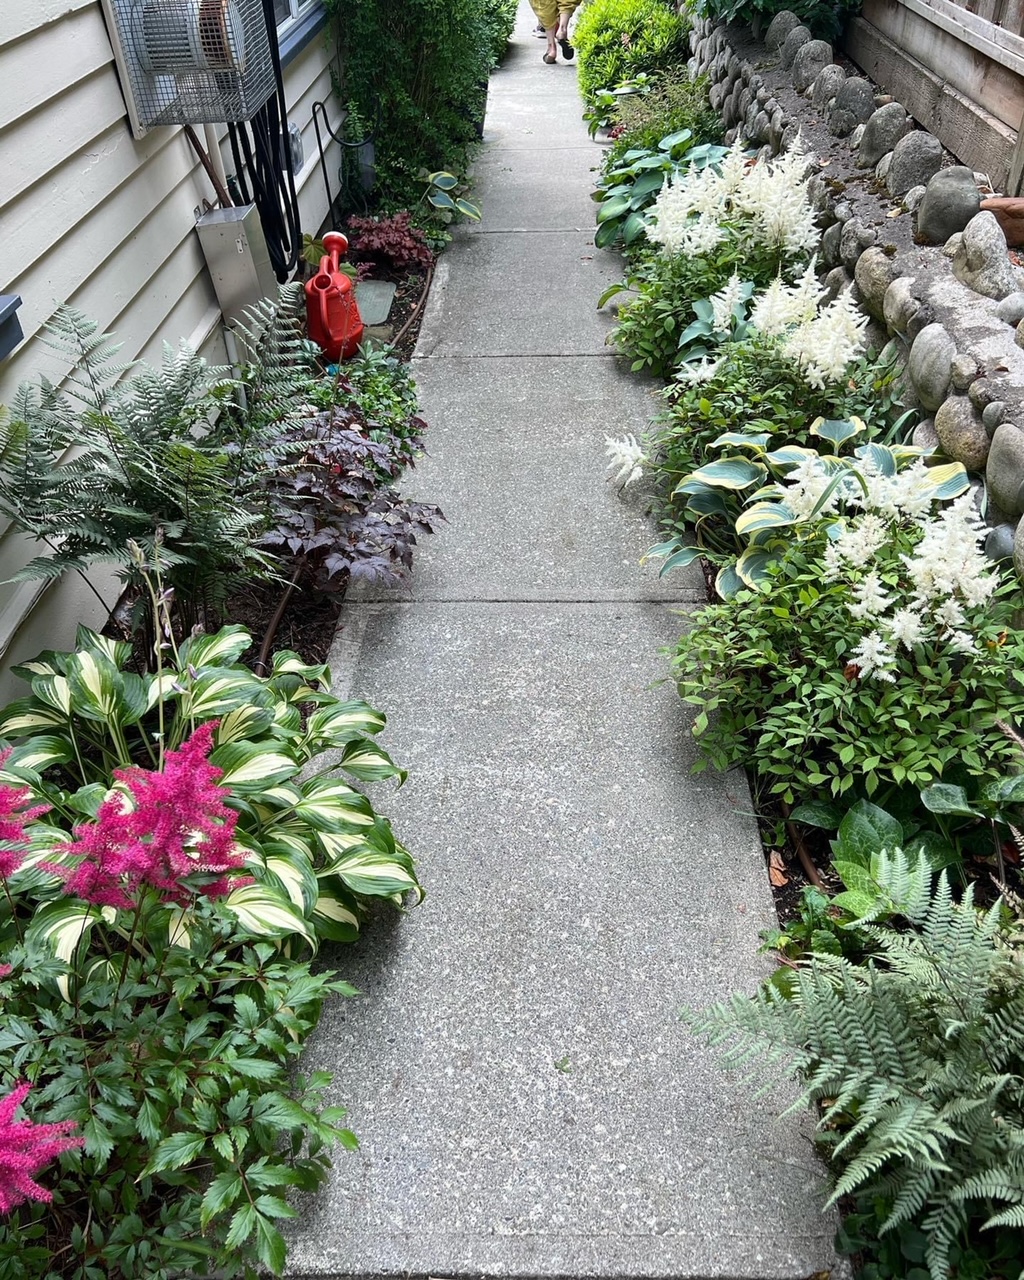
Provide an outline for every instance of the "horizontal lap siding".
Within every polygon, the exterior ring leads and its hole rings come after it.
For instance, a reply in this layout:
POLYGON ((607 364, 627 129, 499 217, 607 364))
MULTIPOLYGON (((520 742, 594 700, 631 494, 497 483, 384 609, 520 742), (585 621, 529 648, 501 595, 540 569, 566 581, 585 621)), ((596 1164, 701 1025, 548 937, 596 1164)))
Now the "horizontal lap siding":
MULTIPOLYGON (((65 302, 80 308, 122 342, 122 358, 159 362, 163 342, 190 341, 216 361, 224 358, 216 299, 194 229, 194 208, 214 194, 181 129, 159 128, 139 142, 132 138, 98 0, 0 0, 0 171, 4 176, 0 208, 0 292, 20 294, 24 302, 18 314, 27 338, 0 367, 0 402, 9 402, 20 382, 43 373, 58 379, 66 370, 42 342, 41 328, 57 306, 65 302)), ((78 620, 97 625, 103 612, 87 587, 70 581, 50 590, 33 611, 34 589, 0 584, 0 651, 11 647, 4 664, 24 659, 42 647, 70 646, 78 620)), ((312 101, 326 100, 332 125, 339 114, 332 100, 328 50, 319 34, 284 72, 291 118, 302 130, 306 163, 297 178, 304 231, 317 232, 327 210, 311 118, 312 101)), ((10 575, 27 559, 25 541, 9 531, 0 538, 0 578, 10 575)), ((0 698, 20 691, 7 675, 0 677, 0 698)), ((334 185, 338 166, 336 146, 328 168, 334 185)), ((103 595, 109 600, 116 589, 99 575, 103 595)))

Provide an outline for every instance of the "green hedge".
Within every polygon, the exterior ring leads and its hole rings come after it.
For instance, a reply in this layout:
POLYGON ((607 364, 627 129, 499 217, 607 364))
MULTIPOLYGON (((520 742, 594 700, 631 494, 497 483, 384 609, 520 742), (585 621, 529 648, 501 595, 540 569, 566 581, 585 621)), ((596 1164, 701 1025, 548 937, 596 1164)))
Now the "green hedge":
POLYGON ((665 70, 685 63, 689 56, 688 37, 691 23, 688 14, 678 14, 666 0, 592 0, 579 16, 574 37, 579 56, 579 88, 588 105, 595 105, 597 91, 611 89, 642 72, 665 70))

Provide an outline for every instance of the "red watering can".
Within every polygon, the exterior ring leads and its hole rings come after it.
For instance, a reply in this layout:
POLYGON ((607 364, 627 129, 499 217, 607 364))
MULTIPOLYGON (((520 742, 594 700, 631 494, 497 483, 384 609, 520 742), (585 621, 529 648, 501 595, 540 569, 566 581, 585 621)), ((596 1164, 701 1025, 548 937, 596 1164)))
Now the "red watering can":
POLYGON ((329 232, 323 238, 326 254, 321 258, 319 271, 305 286, 308 331, 311 339, 320 346, 329 362, 352 357, 356 352, 365 330, 357 306, 352 279, 340 270, 340 259, 347 252, 348 240, 342 233, 329 232))

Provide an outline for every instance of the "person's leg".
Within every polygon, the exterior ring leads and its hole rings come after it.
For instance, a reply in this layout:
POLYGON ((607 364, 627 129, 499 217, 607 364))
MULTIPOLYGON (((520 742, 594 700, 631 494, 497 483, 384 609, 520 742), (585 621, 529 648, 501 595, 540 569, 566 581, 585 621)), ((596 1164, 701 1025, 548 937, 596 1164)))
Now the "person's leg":
POLYGON ((568 40, 568 32, 569 22, 578 5, 579 0, 557 0, 557 22, 555 36, 557 42, 561 47, 564 57, 568 60, 573 57, 575 51, 568 40))
POLYGON ((557 39, 556 35, 559 18, 558 0, 530 0, 531 5, 539 21, 543 25, 547 41, 547 49, 543 56, 545 63, 554 63, 557 59, 557 39))

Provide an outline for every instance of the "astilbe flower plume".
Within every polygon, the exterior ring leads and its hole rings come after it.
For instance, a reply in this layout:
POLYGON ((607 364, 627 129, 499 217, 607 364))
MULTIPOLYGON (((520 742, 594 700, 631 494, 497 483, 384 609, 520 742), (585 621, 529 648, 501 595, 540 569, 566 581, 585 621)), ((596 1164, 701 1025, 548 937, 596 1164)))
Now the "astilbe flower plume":
POLYGON ((35 1175, 65 1151, 84 1145, 84 1138, 70 1135, 76 1126, 74 1121, 39 1125, 29 1120, 15 1121, 15 1113, 30 1091, 29 1083, 21 1083, 0 1104, 0 1212, 9 1213, 27 1200, 49 1203, 53 1194, 35 1180, 35 1175))
MULTIPOLYGON (((0 877, 9 878, 22 863, 28 840, 24 831, 25 826, 51 807, 44 804, 25 808, 25 803, 32 796, 29 788, 0 783, 0 877)), ((0 751, 0 768, 4 767, 12 752, 12 747, 0 751)))
POLYGON ((198 892, 182 880, 197 873, 216 877, 199 891, 207 897, 220 897, 244 883, 235 874, 245 866, 233 840, 237 814, 223 803, 228 791, 216 784, 223 772, 208 762, 215 722, 201 726, 178 750, 167 752, 162 772, 132 767, 115 771, 115 777, 124 785, 125 793, 115 792, 101 804, 95 823, 81 825, 65 854, 80 859, 74 867, 54 865, 47 868, 64 877, 68 892, 100 906, 134 909, 145 886, 153 887, 164 902, 186 907, 198 892))

